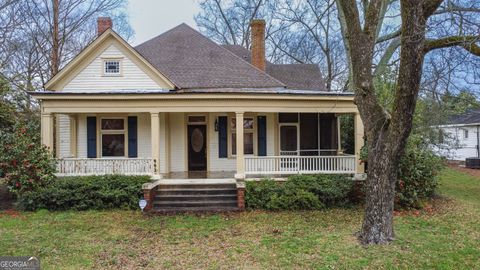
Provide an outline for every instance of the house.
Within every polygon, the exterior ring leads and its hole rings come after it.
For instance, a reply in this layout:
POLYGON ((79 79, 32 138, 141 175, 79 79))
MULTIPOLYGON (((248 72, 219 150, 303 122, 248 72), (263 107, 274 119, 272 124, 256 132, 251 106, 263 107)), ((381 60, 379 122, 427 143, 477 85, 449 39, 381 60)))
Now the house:
POLYGON ((468 158, 477 157, 475 158, 480 158, 480 151, 479 147, 480 143, 480 109, 470 110, 465 113, 452 116, 445 125, 438 126, 445 141, 448 141, 448 150, 437 150, 441 155, 451 160, 465 161, 468 158))
POLYGON ((334 173, 363 175, 364 169, 359 160, 359 153, 363 143, 363 125, 351 93, 327 92, 317 65, 303 64, 278 65, 267 62, 265 58, 265 21, 252 20, 252 52, 240 46, 220 46, 184 23, 135 47, 131 46, 111 29, 112 21, 108 18, 98 18, 98 37, 45 85, 45 91, 30 93, 41 102, 41 123, 42 143, 54 150, 58 161, 58 175, 125 174, 139 175, 146 174, 160 180, 146 186, 146 198, 163 183, 177 185, 181 183, 237 183, 241 194, 242 181, 247 178, 274 176, 280 177, 300 173, 334 173), (355 155, 342 154, 338 117, 342 114, 353 114, 355 121, 355 155))

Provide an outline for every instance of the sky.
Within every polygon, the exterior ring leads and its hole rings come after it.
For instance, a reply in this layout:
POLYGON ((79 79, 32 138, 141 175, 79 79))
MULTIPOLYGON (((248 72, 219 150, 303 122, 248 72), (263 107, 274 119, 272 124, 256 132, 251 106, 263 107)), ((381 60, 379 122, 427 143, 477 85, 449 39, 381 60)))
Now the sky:
POLYGON ((193 16, 198 13, 199 9, 198 0, 129 0, 128 11, 130 22, 135 32, 135 36, 132 42, 134 46, 150 39, 182 23, 186 23, 196 29, 196 25, 194 21, 193 16))

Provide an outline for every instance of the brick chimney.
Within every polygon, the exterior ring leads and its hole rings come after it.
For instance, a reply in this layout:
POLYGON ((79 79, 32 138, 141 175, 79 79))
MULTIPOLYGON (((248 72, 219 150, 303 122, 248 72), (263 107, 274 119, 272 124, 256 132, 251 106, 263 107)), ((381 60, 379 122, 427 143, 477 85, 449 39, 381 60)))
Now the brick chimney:
POLYGON ((265 20, 261 19, 255 19, 250 22, 251 30, 251 61, 254 66, 261 70, 265 71, 266 64, 265 57, 265 24, 266 26, 265 20))
POLYGON ((97 36, 99 36, 104 33, 107 29, 112 28, 113 24, 111 18, 109 17, 99 17, 97 20, 97 36))

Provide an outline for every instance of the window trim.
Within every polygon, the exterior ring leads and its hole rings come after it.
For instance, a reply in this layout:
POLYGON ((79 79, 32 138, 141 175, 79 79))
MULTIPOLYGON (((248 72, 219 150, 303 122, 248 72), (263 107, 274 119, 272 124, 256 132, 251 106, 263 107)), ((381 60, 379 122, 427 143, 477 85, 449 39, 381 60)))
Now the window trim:
POLYGON ((113 58, 102 58, 102 63, 101 67, 102 71, 102 76, 105 77, 122 77, 123 75, 123 58, 119 58, 115 57, 113 58), (110 62, 113 61, 118 61, 119 63, 119 72, 117 73, 106 73, 105 70, 106 72, 105 68, 106 62, 110 62))
POLYGON ((469 133, 468 129, 463 129, 463 139, 468 139, 469 137, 469 133))
POLYGON ((127 118, 129 117, 121 116, 99 116, 101 117, 97 117, 97 118, 98 141, 97 145, 98 145, 98 156, 101 158, 109 159, 122 158, 128 158, 128 123, 127 118), (103 137, 104 133, 106 135, 108 134, 119 135, 124 135, 124 155, 122 156, 103 156, 103 137), (123 130, 103 130, 102 127, 102 120, 105 119, 123 119, 124 123, 123 130))
MULTIPOLYGON (((244 156, 256 156, 257 154, 257 124, 256 115, 253 115, 249 114, 244 116, 244 120, 247 119, 252 119, 253 121, 253 128, 251 129, 245 129, 244 127, 244 134, 248 132, 253 134, 253 153, 251 154, 244 154, 244 156)), ((236 158, 236 154, 233 154, 233 136, 232 134, 236 133, 234 127, 232 127, 232 119, 236 119, 236 116, 228 116, 227 121, 229 122, 227 123, 228 129, 228 156, 231 158, 236 158)))

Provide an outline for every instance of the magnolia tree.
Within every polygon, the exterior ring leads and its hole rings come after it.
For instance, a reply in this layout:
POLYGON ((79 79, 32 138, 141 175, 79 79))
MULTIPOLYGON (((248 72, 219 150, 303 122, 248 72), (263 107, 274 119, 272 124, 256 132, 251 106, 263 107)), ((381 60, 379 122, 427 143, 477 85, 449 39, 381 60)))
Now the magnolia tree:
MULTIPOLYGON (((441 48, 459 46, 470 53, 480 57, 480 48, 476 43, 479 37, 475 35, 464 35, 465 31, 456 31, 463 35, 442 36, 438 38, 426 38, 426 33, 437 27, 444 27, 440 24, 434 25, 428 24, 430 18, 443 9, 442 4, 443 0, 400 0, 401 26, 390 35, 397 38, 400 47, 398 73, 394 90, 393 107, 389 110, 379 102, 374 82, 374 69, 376 46, 380 29, 388 7, 394 0, 363 0, 359 6, 356 0, 336 0, 344 29, 345 45, 349 54, 349 62, 351 77, 351 86, 355 93, 355 100, 365 127, 367 141, 369 166, 366 193, 366 206, 363 224, 359 237, 360 241, 364 244, 376 244, 387 243, 394 239, 393 217, 395 189, 399 164, 412 128, 412 123, 421 82, 424 59, 429 52, 441 48)), ((455 9, 463 9, 456 5, 455 9)))

